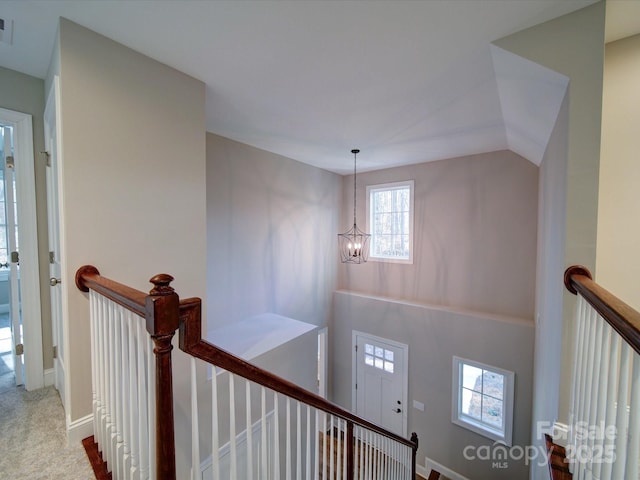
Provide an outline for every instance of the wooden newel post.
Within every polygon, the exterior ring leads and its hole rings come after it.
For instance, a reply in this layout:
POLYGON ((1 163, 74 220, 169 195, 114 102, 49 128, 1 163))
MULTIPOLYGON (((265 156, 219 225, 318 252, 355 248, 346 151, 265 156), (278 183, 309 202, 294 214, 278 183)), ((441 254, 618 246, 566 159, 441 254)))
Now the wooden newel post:
POLYGON ((418 436, 416 432, 412 432, 410 439, 410 440, 415 446, 412 450, 412 475, 411 479, 416 478, 416 458, 417 452, 419 445, 419 441, 418 436))
POLYGON ((171 359, 172 339, 179 326, 179 298, 170 284, 174 278, 167 274, 158 274, 149 280, 154 286, 145 300, 146 320, 146 327, 155 345, 154 352, 156 359, 156 469, 158 480, 176 480, 176 475, 172 377, 172 363, 171 359))

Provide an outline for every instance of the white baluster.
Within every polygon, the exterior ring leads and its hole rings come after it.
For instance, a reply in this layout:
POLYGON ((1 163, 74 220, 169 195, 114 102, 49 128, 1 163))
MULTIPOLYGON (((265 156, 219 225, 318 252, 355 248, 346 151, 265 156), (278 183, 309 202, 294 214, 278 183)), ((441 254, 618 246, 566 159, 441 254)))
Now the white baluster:
MULTIPOLYGON (((611 330, 606 322, 600 317, 601 330, 600 345, 600 358, 598 376, 599 374, 599 384, 597 392, 597 409, 595 417, 595 425, 602 425, 606 428, 606 415, 609 378, 608 374, 611 350, 611 330)), ((606 435, 603 434, 594 439, 594 450, 597 449, 605 453, 606 435)), ((593 475, 596 480, 601 478, 602 461, 593 464, 592 469, 593 475)))
MULTIPOLYGON (((113 324, 113 311, 110 302, 105 302, 107 310, 107 345, 108 359, 107 363, 108 373, 107 395, 108 399, 107 409, 108 415, 107 437, 108 453, 108 462, 111 462, 112 468, 116 466, 114 446, 115 418, 115 382, 114 359, 113 324)), ((113 470, 117 473, 117 468, 113 470)))
POLYGON ((632 358, 631 379, 631 396, 629 408, 628 433, 629 442, 628 445, 628 452, 630 452, 627 456, 625 470, 625 478, 630 479, 639 479, 639 470, 638 465, 640 450, 640 356, 629 348, 632 358))
MULTIPOLYGON (((575 425, 583 420, 581 416, 584 400, 584 388, 586 376, 586 368, 587 364, 586 351, 586 347, 588 336, 587 322, 586 303, 582 297, 578 297, 578 305, 576 322, 579 326, 576 341, 576 348, 578 351, 578 362, 575 366, 576 386, 576 402, 573 421, 575 425)), ((574 447, 577 450, 581 440, 574 435, 573 442, 574 447)), ((577 468, 580 466, 576 464, 575 467, 577 468)))
POLYGON ((122 349, 122 358, 123 368, 121 380, 122 398, 121 397, 122 411, 122 430, 121 432, 123 440, 123 457, 124 479, 131 479, 131 465, 130 438, 131 412, 129 409, 129 400, 131 395, 129 389, 130 383, 129 378, 131 374, 132 367, 129 361, 128 324, 128 311, 121 307, 120 315, 121 319, 120 332, 120 341, 122 349))
MULTIPOLYGON (((320 478, 320 466, 319 468, 320 462, 320 439, 318 434, 320 430, 320 423, 319 419, 320 413, 316 408, 315 413, 315 420, 314 437, 315 435, 314 444, 316 445, 314 457, 314 476, 315 480, 320 478)), ((323 473, 323 478, 325 476, 323 473)))
POLYGON ((197 386, 197 382, 196 359, 192 355, 190 358, 190 372, 191 406, 191 428, 192 434, 191 438, 192 448, 192 457, 191 459, 192 463, 191 476, 192 480, 201 480, 201 472, 200 467, 201 463, 200 456, 200 448, 199 441, 200 437, 199 432, 199 420, 197 386))
POLYGON ((107 438, 107 408, 108 398, 107 389, 108 371, 107 364, 108 360, 107 339, 107 315, 105 301, 101 296, 100 301, 100 339, 100 393, 99 397, 100 401, 100 449, 103 455, 104 460, 108 462, 108 458, 109 452, 107 438))
POLYGON ((269 478, 268 466, 267 447, 267 443, 266 402, 266 391, 265 387, 261 387, 261 468, 260 473, 261 471, 260 479, 265 480, 269 478))
POLYGON ((362 428, 358 427, 358 433, 359 455, 360 460, 359 465, 359 480, 364 480, 365 464, 365 460, 364 456, 365 452, 364 433, 362 428))
MULTIPOLYGON (((616 406, 618 399, 618 381, 619 367, 621 348, 621 337, 608 326, 611 338, 611 344, 609 356, 609 361, 607 395, 605 422, 605 427, 615 426, 616 406)), ((611 479, 612 466, 612 462, 605 462, 601 465, 600 478, 605 479, 611 479)), ((615 449, 615 439, 607 437, 605 444, 606 451, 615 449)))
POLYGON ((246 426, 247 464, 247 480, 253 480, 253 453, 252 426, 253 424, 251 416, 251 384, 249 380, 245 380, 245 387, 246 419, 246 426))
POLYGON ((297 431, 296 460, 296 480, 302 480, 302 466, 301 461, 302 457, 301 448, 301 431, 302 427, 301 418, 301 409, 300 402, 296 401, 296 416, 297 420, 296 424, 297 426, 296 433, 297 431))
POLYGON ((147 348, 147 361, 148 365, 147 369, 148 401, 148 418, 149 440, 149 463, 150 479, 156 478, 156 415, 163 412, 156 412, 156 401, 155 362, 154 345, 149 335, 145 335, 147 348))
MULTIPOLYGON (((583 320, 584 322, 584 335, 581 346, 582 352, 582 360, 580 378, 580 402, 576 420, 582 426, 586 421, 588 404, 590 397, 590 374, 589 367, 590 349, 592 333, 592 311, 586 308, 583 320)), ((586 470, 585 462, 577 461, 576 468, 577 478, 584 478, 586 470)), ((586 439, 581 435, 576 442, 576 452, 584 452, 586 439)))
POLYGON ((286 452, 285 456, 286 460, 285 469, 285 474, 286 480, 291 480, 291 421, 290 402, 290 398, 286 397, 285 403, 286 407, 286 452))
POLYGON ((123 404, 124 396, 122 390, 122 375, 124 366, 122 360, 123 351, 121 341, 122 336, 121 329, 122 324, 120 308, 112 302, 113 318, 114 322, 113 327, 114 351, 115 360, 114 364, 115 370, 119 374, 114 376, 115 414, 115 433, 116 469, 117 474, 115 478, 123 478, 124 472, 123 455, 124 457, 122 432, 124 427, 123 420, 123 404))
MULTIPOLYGON (((581 379, 582 357, 583 315, 583 298, 578 296, 574 317, 575 329, 572 370, 571 403, 570 419, 569 420, 571 425, 575 424, 577 420, 579 404, 581 399, 578 393, 581 387, 580 380, 581 379)), ((575 445, 576 440, 573 427, 570 430, 570 444, 575 445)))
POLYGON ((342 452, 341 435, 340 437, 341 429, 341 418, 335 417, 336 424, 332 430, 332 435, 335 435, 332 442, 332 445, 335 445, 335 453, 336 475, 337 480, 342 478, 342 452))
POLYGON ((311 480, 311 429, 311 407, 307 405, 306 410, 306 480, 311 480))
MULTIPOLYGON (((342 442, 343 443, 342 466, 343 478, 347 479, 347 445, 348 441, 347 434, 347 428, 346 421, 342 421, 342 425, 344 429, 343 431, 344 435, 342 442)), ((339 436, 340 438, 340 434, 339 432, 339 436)))
MULTIPOLYGON (((627 434, 628 419, 627 410, 627 403, 629 395, 629 376, 631 355, 632 353, 631 349, 625 341, 621 348, 621 360, 619 374, 618 396, 616 416, 616 423, 617 435, 615 445, 616 461, 613 466, 612 479, 621 479, 625 478, 624 471, 626 463, 628 437, 627 434)), ((637 451, 631 454, 637 455, 637 451)))
MULTIPOLYGON (((593 335, 591 339, 590 350, 590 377, 589 398, 586 421, 588 425, 593 426, 597 425, 596 420, 598 404, 597 403, 600 384, 600 376, 599 376, 601 361, 601 352, 602 326, 603 322, 601 317, 594 312, 592 320, 593 335)), ((594 444, 596 435, 591 435, 587 438, 585 443, 589 452, 594 452, 594 444)), ((592 477, 593 467, 593 459, 591 457, 586 465, 592 477)))
POLYGON ((135 480, 139 479, 140 472, 139 465, 139 449, 140 445, 137 413, 138 409, 138 396, 139 368, 138 362, 137 325, 138 320, 133 313, 129 313, 127 321, 127 327, 129 347, 129 363, 131 370, 129 377, 129 400, 130 422, 129 426, 130 432, 131 466, 131 478, 135 480))
POLYGON ((380 480, 384 479, 384 472, 382 469, 382 455, 383 449, 382 440, 382 436, 376 434, 376 444, 378 448, 376 449, 376 453, 378 457, 378 477, 380 480))
POLYGON ((97 368, 97 364, 96 325, 96 300, 94 291, 90 290, 89 294, 90 308, 90 331, 91 353, 92 392, 92 401, 93 421, 94 439, 97 443, 98 439, 98 424, 97 420, 98 416, 97 409, 97 386, 96 386, 98 379, 97 368))
POLYGON ((371 474, 370 465, 371 461, 370 454, 370 432, 367 430, 364 431, 365 445, 365 458, 364 469, 365 471, 364 478, 367 479, 371 478, 371 474))
POLYGON ((236 429, 235 406, 235 384, 234 379, 235 375, 229 372, 228 374, 229 380, 229 422, 230 440, 229 438, 230 446, 230 470, 231 478, 238 478, 237 471, 237 448, 236 429))
POLYGON ((150 474, 149 465, 150 461, 149 456, 149 441, 148 424, 149 420, 147 406, 148 387, 147 386, 148 379, 146 371, 147 360, 146 343, 145 338, 147 334, 143 324, 143 319, 139 318, 136 322, 136 344, 138 380, 136 387, 138 404, 137 408, 138 416, 138 434, 139 462, 140 478, 145 479, 150 478, 150 474))
POLYGON ((212 453, 212 470, 213 480, 220 480, 219 459, 219 433, 218 410, 217 371, 216 367, 212 367, 211 391, 212 391, 212 453))
POLYGON ((329 460, 330 470, 330 479, 334 480, 335 476, 334 470, 335 464, 335 454, 334 450, 335 446, 335 439, 333 438, 334 430, 334 419, 333 415, 330 415, 330 434, 326 434, 329 436, 330 446, 329 460))
POLYGON ((280 442, 279 427, 279 403, 278 396, 277 392, 273 392, 274 412, 274 440, 273 444, 274 448, 274 479, 280 479, 280 457, 279 446, 280 442))

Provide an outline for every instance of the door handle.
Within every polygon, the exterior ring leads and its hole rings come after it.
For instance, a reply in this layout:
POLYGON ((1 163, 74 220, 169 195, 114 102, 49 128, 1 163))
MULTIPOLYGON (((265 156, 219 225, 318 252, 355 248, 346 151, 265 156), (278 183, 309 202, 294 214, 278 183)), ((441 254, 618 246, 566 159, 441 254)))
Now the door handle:
POLYGON ((61 284, 61 279, 55 278, 56 277, 51 277, 49 282, 52 287, 56 286, 59 284, 61 284))

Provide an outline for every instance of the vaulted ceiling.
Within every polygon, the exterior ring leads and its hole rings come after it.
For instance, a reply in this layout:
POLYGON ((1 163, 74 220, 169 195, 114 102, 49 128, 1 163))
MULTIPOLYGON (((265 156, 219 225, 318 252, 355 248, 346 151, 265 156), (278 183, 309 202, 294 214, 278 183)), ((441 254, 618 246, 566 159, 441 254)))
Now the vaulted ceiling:
POLYGON ((338 173, 348 173, 352 166, 351 148, 360 147, 359 169, 370 170, 508 148, 538 164, 548 136, 549 118, 556 114, 568 79, 490 45, 497 39, 592 4, 595 0, 555 0, 291 1, 140 1, 57 1, 3 0, 0 4, 0 18, 13 22, 13 45, 0 44, 0 65, 42 78, 46 75, 55 37, 58 17, 63 16, 205 82, 207 90, 207 130, 285 156, 338 173), (536 115, 520 115, 530 104, 537 106, 536 115))

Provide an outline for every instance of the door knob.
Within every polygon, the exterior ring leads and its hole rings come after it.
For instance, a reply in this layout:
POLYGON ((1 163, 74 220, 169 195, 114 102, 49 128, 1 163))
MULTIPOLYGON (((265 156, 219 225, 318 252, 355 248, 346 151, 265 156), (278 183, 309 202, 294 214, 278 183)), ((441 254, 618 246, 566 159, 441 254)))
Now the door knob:
POLYGON ((51 277, 50 280, 50 286, 55 286, 61 283, 61 279, 55 278, 56 277, 51 277))
POLYGON ((394 413, 401 413, 401 409, 399 408, 396 409, 392 411, 396 412, 394 413))

